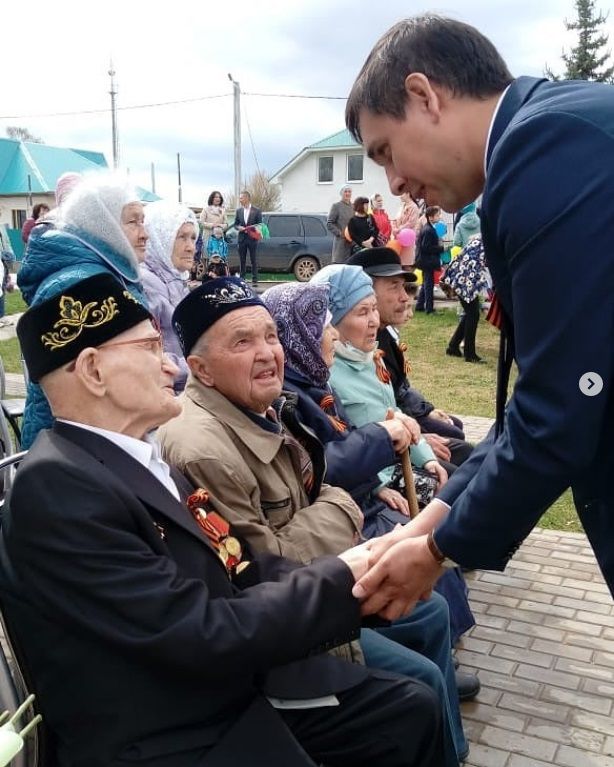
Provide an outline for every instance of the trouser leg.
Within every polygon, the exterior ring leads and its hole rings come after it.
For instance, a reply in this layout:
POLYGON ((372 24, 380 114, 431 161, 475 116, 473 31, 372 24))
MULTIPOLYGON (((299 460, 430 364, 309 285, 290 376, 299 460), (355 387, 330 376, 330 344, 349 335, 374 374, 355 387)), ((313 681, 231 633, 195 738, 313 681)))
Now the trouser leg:
POLYGON ((460 344, 464 339, 466 318, 464 313, 459 320, 459 321, 453 335, 450 340, 448 344, 448 349, 455 352, 460 352, 460 344))
POLYGON ((252 282, 254 283, 258 282, 258 272, 257 253, 258 241, 253 240, 249 243, 250 263, 252 275, 252 282))
POLYGON ((246 262, 247 244, 244 240, 238 243, 238 250, 240 265, 240 277, 245 280, 246 270, 246 262))
POLYGON ((473 301, 469 302, 461 301, 465 314, 464 341, 464 357, 470 359, 476 356, 475 342, 479 318, 479 297, 476 297, 473 301))
MULTIPOLYGON (((377 632, 396 643, 419 653, 423 659, 432 662, 438 671, 437 679, 433 679, 433 669, 422 664, 416 677, 432 686, 438 682, 444 686, 443 702, 446 708, 446 715, 457 754, 462 755, 467 751, 467 743, 463 730, 459 701, 451 650, 449 610, 447 600, 435 591, 428 600, 419 602, 410 615, 393 622, 390 626, 378 628, 377 632)), ((373 664, 367 658, 368 666, 373 664)))
POLYGON ((347 691, 338 693, 339 706, 297 711, 284 711, 280 713, 301 745, 313 759, 330 767, 435 767, 442 767, 444 760, 441 705, 433 691, 423 683, 378 670, 370 670, 369 677, 361 684, 347 691))

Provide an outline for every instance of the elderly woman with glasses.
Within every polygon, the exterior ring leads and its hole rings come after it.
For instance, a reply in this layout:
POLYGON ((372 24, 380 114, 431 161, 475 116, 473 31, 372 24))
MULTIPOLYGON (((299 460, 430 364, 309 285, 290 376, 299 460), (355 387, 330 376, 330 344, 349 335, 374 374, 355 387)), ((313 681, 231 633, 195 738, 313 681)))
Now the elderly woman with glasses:
MULTIPOLYGON (((18 283, 24 299, 29 306, 34 306, 69 288, 74 283, 102 272, 110 272, 140 302, 146 304, 146 299, 142 290, 138 267, 145 257, 146 236, 144 225, 144 208, 134 187, 124 178, 113 173, 102 172, 83 179, 66 198, 57 210, 56 227, 42 230, 40 234, 34 229, 29 240, 28 250, 18 276, 18 283)), ((42 388, 30 381, 22 426, 21 447, 26 449, 30 447, 39 431, 52 425, 53 418, 42 388)))

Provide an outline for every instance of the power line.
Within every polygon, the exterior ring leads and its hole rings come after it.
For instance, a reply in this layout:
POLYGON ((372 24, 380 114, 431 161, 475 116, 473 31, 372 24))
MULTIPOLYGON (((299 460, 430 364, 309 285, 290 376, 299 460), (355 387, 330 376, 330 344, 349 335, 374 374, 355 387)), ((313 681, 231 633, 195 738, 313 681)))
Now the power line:
MULTIPOLYGON (((231 97, 232 94, 218 94, 191 98, 136 105, 118 106, 117 110, 122 111, 146 109, 180 104, 193 103, 207 100, 231 97)), ((72 116, 107 113, 112 110, 108 108, 100 108, 102 109, 80 110, 50 113, 39 113, 15 115, 0 115, 0 120, 17 120, 38 118, 72 116)), ((307 99, 316 100, 346 100, 347 97, 337 96, 315 95, 248 92, 244 91, 242 95, 269 98, 307 99)))
MULTIPOLYGON (((218 94, 185 99, 137 105, 121 106, 116 109, 120 111, 142 109, 196 102, 213 99, 225 98, 231 96, 231 94, 218 94)), ((98 109, 61 112, 18 115, 0 115, 0 119, 26 119, 46 117, 74 116, 77 115, 108 113, 111 108, 102 108, 98 109)))
POLYGON ((285 98, 304 99, 336 100, 347 100, 347 96, 338 96, 316 95, 292 94, 260 93, 255 93, 244 91, 242 91, 243 95, 263 97, 285 98))

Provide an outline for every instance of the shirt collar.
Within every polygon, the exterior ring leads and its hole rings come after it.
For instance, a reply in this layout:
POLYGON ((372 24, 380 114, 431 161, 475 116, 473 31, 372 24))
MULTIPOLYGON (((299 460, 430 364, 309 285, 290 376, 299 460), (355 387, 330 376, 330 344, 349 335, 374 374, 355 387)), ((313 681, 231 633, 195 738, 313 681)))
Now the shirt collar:
POLYGON ((489 146, 493 129, 500 107, 511 85, 511 82, 501 94, 496 105, 491 119, 484 151, 484 176, 486 179, 487 173, 487 161, 489 150, 489 146))

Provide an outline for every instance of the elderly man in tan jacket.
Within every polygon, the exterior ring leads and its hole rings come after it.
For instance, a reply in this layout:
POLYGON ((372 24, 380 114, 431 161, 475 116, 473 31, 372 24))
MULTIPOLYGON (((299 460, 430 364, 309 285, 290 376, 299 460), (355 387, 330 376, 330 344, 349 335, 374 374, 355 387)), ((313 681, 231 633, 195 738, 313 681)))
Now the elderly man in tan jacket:
MULTIPOLYGON (((322 483, 325 468, 323 447, 312 432, 301 425, 289 394, 282 393, 284 358, 275 323, 259 297, 239 278, 220 278, 203 284, 178 305, 172 320, 191 371, 183 397, 183 413, 160 428, 158 434, 166 460, 183 471, 192 483, 207 490, 210 502, 254 552, 267 551, 306 563, 319 556, 339 553, 359 539, 363 515, 346 491, 322 483)), ((446 767, 454 767, 466 751, 450 654, 449 619, 445 601, 435 594, 413 615, 383 629, 362 631, 360 642, 368 665, 421 679, 439 693, 445 722, 446 767)), ((411 433, 400 421, 400 440, 404 429, 408 445, 411 433)))

